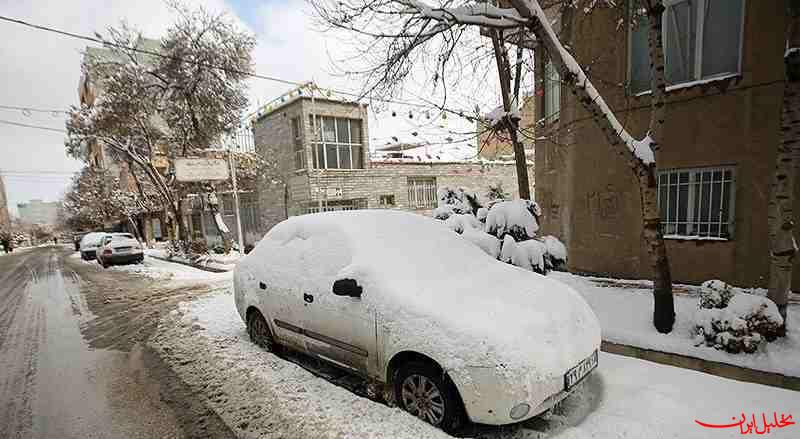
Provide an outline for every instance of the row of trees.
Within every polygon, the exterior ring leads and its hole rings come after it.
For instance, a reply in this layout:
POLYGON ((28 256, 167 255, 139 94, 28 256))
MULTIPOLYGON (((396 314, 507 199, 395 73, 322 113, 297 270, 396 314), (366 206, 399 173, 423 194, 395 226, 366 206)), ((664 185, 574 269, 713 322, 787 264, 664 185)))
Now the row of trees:
MULTIPOLYGON (((88 162, 93 150, 101 150, 108 160, 127 168, 136 188, 133 192, 120 189, 115 177, 100 169, 85 169, 76 178, 72 189, 65 200, 65 208, 76 226, 96 227, 106 219, 129 220, 140 212, 165 211, 180 241, 188 241, 188 233, 182 205, 188 194, 201 194, 230 189, 229 183, 180 183, 174 176, 173 160, 184 157, 214 157, 228 159, 228 153, 222 150, 223 139, 239 126, 247 101, 245 80, 252 71, 251 53, 255 44, 254 36, 240 30, 222 14, 213 14, 203 9, 189 9, 177 3, 170 3, 178 18, 159 41, 144 40, 139 31, 125 25, 109 29, 104 52, 87 53, 83 64, 85 96, 81 105, 71 108, 66 125, 68 134, 65 142, 68 155, 88 162)), ((245 189, 265 180, 270 185, 275 179, 272 163, 251 153, 236 152, 234 158, 245 189)))

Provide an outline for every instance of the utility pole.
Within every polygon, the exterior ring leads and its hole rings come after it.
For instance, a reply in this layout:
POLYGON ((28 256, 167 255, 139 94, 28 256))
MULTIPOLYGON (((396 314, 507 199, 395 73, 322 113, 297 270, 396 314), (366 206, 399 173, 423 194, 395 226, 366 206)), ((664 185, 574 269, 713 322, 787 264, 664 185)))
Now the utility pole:
POLYGON ((244 242, 241 221, 241 214, 238 191, 236 170, 232 146, 229 146, 228 150, 229 152, 229 163, 232 182, 233 196, 236 214, 236 222, 239 250, 240 254, 244 254, 244 242))

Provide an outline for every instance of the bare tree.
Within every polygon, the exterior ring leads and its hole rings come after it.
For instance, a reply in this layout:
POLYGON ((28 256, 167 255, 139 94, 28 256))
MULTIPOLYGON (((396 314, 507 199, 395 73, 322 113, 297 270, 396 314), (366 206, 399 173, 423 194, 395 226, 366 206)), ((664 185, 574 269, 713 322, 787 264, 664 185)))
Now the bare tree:
MULTIPOLYGON (((657 203, 656 154, 660 146, 666 110, 664 103, 665 95, 664 58, 661 23, 664 8, 660 0, 636 0, 634 12, 647 16, 651 65, 651 116, 648 134, 642 139, 636 139, 622 125, 582 67, 560 41, 538 0, 502 0, 499 6, 484 2, 449 0, 439 0, 434 4, 416 0, 309 0, 323 21, 333 27, 350 31, 362 37, 363 53, 371 64, 367 69, 357 72, 366 82, 366 93, 391 95, 402 90, 402 84, 423 62, 430 71, 434 86, 444 84, 443 77, 465 68, 462 58, 464 41, 474 43, 467 31, 481 29, 491 37, 492 47, 484 52, 491 54, 500 78, 503 111, 492 118, 507 130, 514 145, 521 194, 528 194, 524 152, 516 136, 519 129, 518 92, 521 76, 529 70, 520 68, 523 62, 522 47, 527 35, 533 35, 560 72, 563 83, 569 86, 613 147, 635 175, 640 193, 643 225, 643 239, 647 246, 654 278, 654 325, 659 332, 671 332, 675 320, 671 274, 662 233, 657 203), (514 62, 510 62, 509 43, 517 43, 514 62)), ((554 0, 545 4, 577 8, 580 2, 588 10, 599 6, 624 7, 611 0, 563 1, 554 0)), ((486 64, 473 63, 472 70, 480 68, 492 71, 486 64)))
POLYGON ((251 53, 255 43, 253 36, 239 30, 223 15, 213 15, 201 9, 192 11, 174 4, 180 18, 157 44, 150 44, 136 31, 124 25, 110 29, 106 56, 86 56, 84 65, 85 73, 95 84, 98 99, 93 104, 73 108, 67 123, 68 137, 65 144, 70 155, 83 159, 86 145, 99 143, 109 150, 112 159, 132 164, 141 171, 152 184, 162 200, 164 209, 171 214, 181 240, 187 239, 180 203, 181 198, 174 186, 175 182, 170 169, 165 173, 156 165, 165 161, 170 167, 174 159, 197 154, 216 147, 221 136, 231 127, 237 125, 247 104, 245 80, 251 71, 251 53))
POLYGON ((785 335, 787 323, 787 301, 792 282, 793 259, 798 250, 794 235, 794 193, 798 163, 797 159, 800 152, 800 0, 786 0, 788 15, 785 58, 786 69, 781 122, 781 139, 777 149, 775 169, 772 181, 768 213, 770 242, 770 276, 768 297, 775 302, 784 320, 784 324, 781 333, 785 335))

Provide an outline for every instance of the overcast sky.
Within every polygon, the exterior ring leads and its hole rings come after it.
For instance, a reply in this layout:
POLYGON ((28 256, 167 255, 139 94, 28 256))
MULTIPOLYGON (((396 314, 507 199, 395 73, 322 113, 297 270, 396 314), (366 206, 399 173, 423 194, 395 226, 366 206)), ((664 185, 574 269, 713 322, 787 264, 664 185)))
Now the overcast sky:
MULTIPOLYGON (((312 23, 304 0, 192 0, 190 4, 199 3, 215 11, 224 11, 257 36, 258 43, 254 56, 256 73, 297 81, 315 80, 319 85, 357 91, 360 87, 333 73, 330 53, 335 53, 341 41, 324 37, 312 23)), ((0 56, 3 66, 0 72, 0 106, 17 106, 37 109, 62 110, 78 102, 77 89, 82 51, 90 43, 0 21, 0 56)), ((16 212, 16 204, 31 199, 58 200, 64 192, 71 175, 83 165, 64 154, 63 133, 9 125, 5 121, 64 129, 64 115, 0 109, 0 171, 5 179, 10 211, 16 212)), ((143 32, 146 37, 159 38, 174 18, 162 0, 27 0, 0 0, 0 14, 76 33, 92 35, 96 31, 103 32, 108 26, 117 25, 123 19, 143 32)), ((411 137, 410 133, 421 131, 415 121, 408 119, 409 107, 394 106, 379 114, 371 114, 370 131, 372 147, 385 143, 394 136, 404 140, 419 140, 421 136, 411 137), (406 117, 391 117, 392 110, 406 117)), ((287 85, 253 78, 250 82, 250 94, 253 105, 262 104, 289 90, 287 85)), ((472 108, 479 102, 484 109, 494 104, 490 86, 489 97, 477 102, 462 99, 460 108, 472 108)), ((450 118, 443 131, 468 131, 472 125, 450 118)), ((438 127, 430 126, 424 131, 434 138, 438 127)), ((428 95, 425 90, 418 90, 417 95, 428 95)), ((404 98, 419 102, 411 95, 404 98)))

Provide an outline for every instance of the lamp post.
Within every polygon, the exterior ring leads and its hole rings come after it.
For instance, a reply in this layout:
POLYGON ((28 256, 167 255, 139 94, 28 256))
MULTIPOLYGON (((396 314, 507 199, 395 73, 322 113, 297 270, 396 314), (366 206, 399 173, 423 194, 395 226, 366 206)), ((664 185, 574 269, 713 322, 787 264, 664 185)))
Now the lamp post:
POLYGON ((229 152, 229 163, 231 171, 232 186, 236 221, 237 233, 240 254, 244 254, 244 242, 241 221, 241 215, 237 182, 237 178, 232 146, 229 146, 228 150, 229 152))

